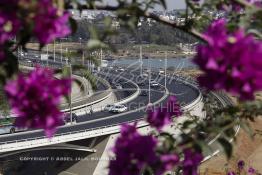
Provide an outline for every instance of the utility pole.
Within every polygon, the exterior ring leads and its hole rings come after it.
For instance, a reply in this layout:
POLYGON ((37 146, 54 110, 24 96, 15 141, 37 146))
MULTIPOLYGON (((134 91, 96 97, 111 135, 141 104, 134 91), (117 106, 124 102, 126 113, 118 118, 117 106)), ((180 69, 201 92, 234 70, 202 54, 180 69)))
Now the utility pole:
POLYGON ((55 63, 55 39, 54 41, 53 45, 54 43, 54 48, 53 53, 54 61, 55 63))
POLYGON ((47 46, 47 68, 48 66, 48 62, 49 58, 48 51, 48 43, 47 46))
MULTIPOLYGON (((72 85, 71 83, 70 97, 70 119, 71 125, 73 121, 72 120, 72 85)), ((69 64, 70 68, 70 79, 72 79, 72 67, 71 63, 69 64)))
POLYGON ((103 50, 101 48, 100 53, 100 68, 99 72, 101 70, 102 66, 102 60, 103 54, 103 50))
POLYGON ((63 58, 62 53, 62 42, 60 42, 61 55, 61 66, 62 64, 62 56, 63 58))
MULTIPOLYGON (((68 57, 66 57, 66 63, 68 66, 68 57)), ((68 55, 68 48, 66 48, 66 55, 68 55)))
POLYGON ((151 64, 148 58, 149 71, 148 75, 149 73, 148 77, 149 75, 149 87, 148 100, 148 104, 152 103, 151 102, 151 86, 150 88, 151 82, 151 64))
POLYGON ((82 41, 81 43, 82 39, 81 37, 79 38, 80 42, 80 46, 82 53, 82 65, 84 66, 85 61, 84 56, 84 51, 82 45, 82 41))
POLYGON ((167 50, 165 53, 165 87, 166 89, 167 81, 167 50))
POLYGON ((140 46, 140 76, 142 76, 142 67, 143 63, 142 58, 143 57, 142 54, 142 46, 140 46))
POLYGON ((83 67, 85 63, 84 56, 84 51, 82 49, 82 63, 83 67))
MULTIPOLYGON (((70 95, 69 99, 70 97, 69 101, 70 113, 70 121, 71 125, 73 121, 72 120, 72 85, 71 83, 70 95)), ((70 64, 68 63, 68 59, 66 56, 66 62, 67 66, 69 66, 70 72, 70 79, 72 79, 72 66, 70 62, 70 64)), ((68 50, 66 47, 66 52, 67 54, 68 50)))

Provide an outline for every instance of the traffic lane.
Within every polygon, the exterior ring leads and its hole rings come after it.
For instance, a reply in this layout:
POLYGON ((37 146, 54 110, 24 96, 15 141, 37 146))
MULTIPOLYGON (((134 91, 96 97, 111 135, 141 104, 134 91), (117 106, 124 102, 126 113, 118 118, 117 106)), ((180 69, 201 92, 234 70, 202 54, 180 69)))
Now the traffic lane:
MULTIPOLYGON (((189 104, 196 99, 199 95, 199 91, 195 88, 190 85, 184 83, 184 82, 177 80, 179 79, 171 78, 167 77, 167 88, 172 95, 175 95, 179 103, 184 105, 189 104)), ((154 75, 152 76, 152 80, 153 80, 164 86, 165 82, 164 76, 154 75)), ((138 76, 141 74, 138 72, 131 72, 135 74, 133 75, 129 75, 129 73, 124 73, 120 75, 123 76, 126 78, 130 79, 135 76, 134 75, 138 76)), ((145 86, 138 86, 142 89, 147 90, 148 88, 148 79, 145 79, 144 84, 145 82, 145 86)), ((157 88, 152 88, 151 86, 151 89, 155 89, 157 88)))
MULTIPOLYGON (((96 83, 97 88, 93 90, 96 91, 107 90, 108 88, 106 85, 97 80, 96 83)), ((83 76, 77 73, 74 75, 83 76)), ((44 62, 44 61, 43 60, 43 62, 44 62)))
MULTIPOLYGON (((97 119, 105 118, 109 118, 115 115, 117 113, 113 113, 108 111, 99 111, 101 112, 96 112, 91 114, 91 113, 89 114, 78 116, 78 121, 79 123, 87 121, 89 121, 97 119)), ((126 105, 128 109, 127 111, 135 110, 141 107, 145 107, 148 103, 148 97, 146 96, 138 96, 137 98, 129 102, 124 104, 125 105, 126 105)), ((157 101, 163 97, 164 93, 165 92, 161 92, 155 91, 157 92, 152 92, 151 103, 153 103, 157 101)))
MULTIPOLYGON (((199 95, 200 92, 195 88, 190 85, 184 83, 176 80, 172 80, 171 78, 170 82, 167 83, 167 89, 169 90, 170 94, 175 95, 177 99, 180 104, 184 104, 184 105, 192 103, 199 95)), ((164 80, 162 78, 161 83, 162 84, 164 84, 164 80)))
MULTIPOLYGON (((103 118, 103 120, 95 121, 91 121, 88 123, 80 123, 76 125, 72 125, 58 128, 56 134, 64 134, 70 132, 75 132, 81 130, 88 130, 103 127, 113 125, 122 124, 120 123, 125 123, 136 120, 142 120, 146 114, 146 110, 144 108, 143 110, 135 111, 131 113, 127 114, 124 114, 120 116, 109 118, 103 118)), ((37 137, 43 137, 45 136, 43 131, 37 131, 28 133, 24 132, 19 134, 7 135, 3 137, 1 137, 0 142, 4 142, 18 140, 27 139, 32 138, 32 140, 37 137)), ((164 104, 166 103, 167 99, 166 99, 161 102, 164 104)))

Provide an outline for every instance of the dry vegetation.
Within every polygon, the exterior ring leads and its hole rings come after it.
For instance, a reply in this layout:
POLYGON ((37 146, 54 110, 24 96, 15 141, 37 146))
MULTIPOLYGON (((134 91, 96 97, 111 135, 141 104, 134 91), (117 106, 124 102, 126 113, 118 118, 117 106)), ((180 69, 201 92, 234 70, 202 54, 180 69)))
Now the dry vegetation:
MULTIPOLYGON (((201 175, 225 175, 225 169, 233 170, 236 169, 236 164, 239 159, 243 160, 248 164, 246 165, 251 166, 258 170, 261 174, 262 172, 262 120, 262 116, 259 116, 255 122, 250 122, 250 127, 254 130, 255 134, 254 138, 252 139, 245 131, 241 129, 238 134, 236 143, 234 144, 234 148, 233 157, 229 160, 226 159, 225 154, 221 153, 207 161, 202 164, 200 168, 201 175)), ((189 70, 181 72, 182 75, 189 76, 197 77, 202 72, 198 70, 189 70)), ((262 92, 256 94, 256 98, 260 100, 262 100, 262 92)), ((234 102, 236 103, 236 99, 235 97, 231 97, 234 102)))
MULTIPOLYGON (((245 131, 241 129, 238 134, 237 137, 236 143, 234 144, 234 148, 233 157, 229 160, 226 159, 225 154, 221 153, 207 161, 201 165, 200 170, 202 175, 225 175, 225 169, 228 168, 229 170, 233 170, 237 168, 236 163, 240 160, 244 160, 247 164, 247 166, 251 166, 253 167, 261 173, 262 173, 262 132, 261 134, 262 128, 262 116, 261 116, 257 118, 255 122, 250 122, 250 125, 253 130, 255 134, 254 138, 251 138, 245 131)), ((256 94, 257 99, 262 99, 262 92, 256 94)), ((233 97, 232 96, 232 100, 236 102, 235 98, 233 97)))

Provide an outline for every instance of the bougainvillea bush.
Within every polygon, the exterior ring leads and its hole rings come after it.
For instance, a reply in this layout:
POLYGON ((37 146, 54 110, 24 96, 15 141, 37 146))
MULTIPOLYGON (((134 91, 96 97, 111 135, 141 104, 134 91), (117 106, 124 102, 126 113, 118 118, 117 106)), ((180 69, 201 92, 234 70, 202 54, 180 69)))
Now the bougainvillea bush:
MULTIPOLYGON (((247 123, 254 122, 262 112, 262 103, 255 98, 255 93, 262 90, 262 44, 261 40, 262 34, 262 0, 185 0, 186 6, 184 23, 180 24, 152 13, 156 5, 166 7, 166 0, 135 0, 131 1, 125 0, 117 0, 115 5, 100 2, 100 0, 75 1, 65 0, 0 0, 0 81, 4 87, 11 109, 17 116, 16 125, 31 128, 43 128, 48 137, 52 137, 62 120, 62 114, 59 110, 60 98, 69 94, 71 86, 71 79, 64 77, 60 80, 53 78, 54 71, 49 69, 38 66, 29 73, 21 73, 18 68, 18 60, 16 52, 19 47, 26 49, 25 44, 32 40, 38 41, 40 50, 47 44, 73 33, 77 27, 68 10, 72 9, 85 10, 108 10, 113 12, 119 20, 121 27, 127 28, 131 31, 135 29, 140 18, 149 18, 182 31, 198 39, 199 43, 196 49, 197 52, 193 60, 202 72, 198 79, 199 85, 206 90, 224 91, 238 98, 237 104, 216 110, 208 120, 198 120, 197 116, 192 116, 180 126, 181 134, 175 137, 169 133, 162 131, 164 127, 171 124, 174 118, 182 116, 182 112, 175 96, 171 96, 165 106, 161 108, 148 108, 148 115, 146 120, 154 131, 147 135, 142 135, 136 128, 137 124, 122 124, 120 135, 112 149, 115 159, 109 162, 109 175, 163 174, 167 172, 173 172, 178 174, 193 175, 198 174, 198 167, 204 159, 203 152, 211 151, 206 138, 217 138, 216 142, 224 148, 226 154, 230 159, 232 152, 232 144, 229 140, 236 137, 235 127, 239 126, 252 135, 252 131, 247 123), (206 11, 212 11, 216 15, 211 15, 206 11)), ((90 38, 85 49, 90 51, 95 48, 112 48, 105 38, 118 34, 112 26, 112 19, 105 18, 105 30, 98 30, 94 27, 90 27, 90 38)), ((253 174, 257 171, 250 166, 246 173, 253 174)), ((239 172, 244 167, 243 162, 238 162, 239 172)), ((241 173, 232 171, 227 174, 237 174, 241 173)), ((86 69, 79 65, 77 68, 86 69)))

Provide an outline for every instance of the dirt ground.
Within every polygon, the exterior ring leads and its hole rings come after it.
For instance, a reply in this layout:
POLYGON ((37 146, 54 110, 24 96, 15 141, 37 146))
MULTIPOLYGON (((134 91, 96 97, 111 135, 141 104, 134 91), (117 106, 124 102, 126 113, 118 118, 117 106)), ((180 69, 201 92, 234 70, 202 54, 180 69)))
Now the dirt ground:
MULTIPOLYGON (((226 169, 231 170, 236 170, 237 168, 236 164, 239 160, 243 160, 245 161, 247 166, 246 167, 247 169, 250 165, 251 166, 256 169, 259 173, 262 173, 262 120, 262 116, 261 116, 257 118, 255 122, 250 122, 250 125, 253 130, 255 135, 253 139, 243 130, 241 129, 237 135, 237 139, 234 145, 233 157, 229 160, 226 159, 225 154, 221 153, 202 164, 200 168, 201 175, 226 175, 225 171, 226 169)), ((256 98, 258 99, 262 99, 261 94, 262 96, 262 92, 256 94, 256 98)), ((233 101, 235 101, 234 98, 233 101)))
MULTIPOLYGON (((242 130, 238 133, 236 144, 235 142, 234 146, 234 150, 233 157, 228 161, 225 156, 221 153, 202 164, 200 168, 201 175, 225 175, 225 169, 227 168, 231 170, 237 169, 236 168, 236 164, 239 160, 243 160, 246 162, 247 166, 251 166, 258 170, 261 174, 262 170, 262 135, 256 134, 253 140, 242 130)), ((262 123, 262 117, 260 117, 253 123, 251 123, 252 128, 255 130, 261 129, 262 123)))
MULTIPOLYGON (((223 153, 223 152, 218 154, 218 155, 203 163, 200 167, 200 174, 203 175, 226 175, 225 171, 226 169, 231 170, 236 170, 237 166, 236 165, 239 160, 244 160, 246 163, 247 167, 251 166, 255 168, 260 173, 262 173, 262 120, 262 116, 261 116, 254 122, 250 123, 251 128, 252 128, 255 133, 255 136, 252 141, 251 137, 242 129, 238 132, 236 143, 235 141, 234 146, 233 157, 229 160, 228 161, 223 153)), ((188 71, 189 70, 181 72, 182 75, 195 77, 202 73, 198 70, 192 70, 188 71)), ((256 94, 256 98, 262 100, 262 92, 256 94)), ((236 103, 236 99, 233 97, 230 98, 236 103)))

